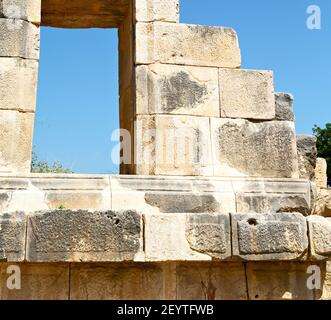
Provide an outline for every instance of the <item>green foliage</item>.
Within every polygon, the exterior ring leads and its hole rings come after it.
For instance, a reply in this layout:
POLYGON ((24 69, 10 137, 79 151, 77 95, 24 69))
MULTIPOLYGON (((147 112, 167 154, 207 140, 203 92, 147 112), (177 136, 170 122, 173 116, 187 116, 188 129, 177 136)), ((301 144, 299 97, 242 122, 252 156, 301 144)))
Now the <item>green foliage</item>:
POLYGON ((321 128, 315 125, 313 129, 314 135, 316 136, 317 140, 318 157, 325 158, 327 162, 328 166, 328 179, 331 179, 331 123, 327 123, 325 128, 321 128))
POLYGON ((35 151, 33 151, 32 157, 31 172, 34 173, 62 173, 69 174, 74 172, 69 169, 65 168, 64 168, 62 164, 56 161, 51 166, 48 162, 39 161, 35 151))

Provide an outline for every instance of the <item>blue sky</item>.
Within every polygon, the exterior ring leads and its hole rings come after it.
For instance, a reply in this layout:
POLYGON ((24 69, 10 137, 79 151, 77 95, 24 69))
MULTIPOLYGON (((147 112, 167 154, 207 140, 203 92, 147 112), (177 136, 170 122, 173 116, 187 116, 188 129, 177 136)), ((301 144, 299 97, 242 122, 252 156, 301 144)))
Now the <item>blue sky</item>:
MULTIPOLYGON (((41 53, 37 108, 34 141, 35 150, 41 160, 50 162, 59 161, 77 173, 118 173, 118 167, 111 162, 111 150, 114 145, 111 141, 111 132, 119 127, 118 114, 118 80, 117 31, 100 29, 78 30, 42 28, 41 35, 41 53)), ((217 0, 181 0, 181 22, 186 23, 225 26, 233 27, 238 33, 242 56, 242 67, 246 69, 269 69, 274 71, 276 91, 289 92, 295 96, 296 132, 310 134, 314 124, 322 126, 331 120, 331 0, 249 0, 233 0, 229 1, 217 0), (306 12, 308 5, 317 5, 321 7, 322 30, 310 30, 305 26, 308 16, 306 12)))

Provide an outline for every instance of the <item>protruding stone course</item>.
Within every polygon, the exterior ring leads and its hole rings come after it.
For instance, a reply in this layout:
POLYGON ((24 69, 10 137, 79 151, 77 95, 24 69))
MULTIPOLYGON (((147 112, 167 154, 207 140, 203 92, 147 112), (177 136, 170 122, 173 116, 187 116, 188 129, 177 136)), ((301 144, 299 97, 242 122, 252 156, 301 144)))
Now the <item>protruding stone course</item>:
POLYGON ((232 214, 233 256, 249 261, 288 260, 299 260, 304 259, 308 251, 307 225, 306 220, 301 214, 291 213, 292 214, 280 213, 278 214, 232 214))
POLYGON ((24 261, 25 255, 25 246, 26 224, 26 217, 24 213, 14 213, 12 214, 6 214, 0 215, 0 261, 17 262, 24 261))
POLYGON ((295 119, 293 109, 293 99, 294 99, 292 95, 287 93, 277 93, 275 94, 276 106, 276 120, 283 121, 294 121, 295 119))
POLYGON ((149 64, 158 62, 168 64, 216 67, 239 68, 241 64, 241 58, 237 35, 233 29, 220 27, 214 27, 168 23, 157 22, 155 23, 137 23, 136 28, 136 64, 149 64))
POLYGON ((32 59, 39 60, 39 28, 31 23, 22 20, 14 21, 12 19, 8 19, 0 18, 0 57, 18 57, 28 59, 32 59))
POLYGON ((250 176, 261 177, 298 178, 298 170, 297 153, 294 124, 291 122, 281 122, 277 121, 261 122, 257 123, 242 119, 213 119, 211 121, 212 142, 214 157, 214 174, 217 176, 250 176))
POLYGON ((318 216, 308 216, 309 231, 310 239, 311 257, 314 259, 321 260, 329 259, 331 255, 331 220, 318 216))
POLYGON ((209 214, 199 214, 195 215, 188 215, 187 219, 186 236, 192 250, 209 255, 214 258, 223 260, 231 258, 231 235, 230 218, 228 214, 217 215, 209 214))
POLYGON ((20 19, 28 21, 38 25, 40 24, 41 16, 41 0, 0 0, 0 18, 20 19))
POLYGON ((37 213, 29 217, 27 236, 27 260, 37 262, 66 262, 77 261, 92 262, 96 261, 100 262, 117 261, 133 261, 135 256, 139 251, 141 247, 141 220, 140 215, 133 211, 115 212, 110 211, 105 212, 73 211, 60 210, 56 211, 49 211, 37 213))
POLYGON ((314 136, 304 135, 297 135, 297 142, 298 156, 299 164, 300 178, 312 180, 315 176, 316 161, 317 157, 316 139, 314 136))
POLYGON ((192 67, 156 64, 158 65, 139 66, 136 71, 136 92, 136 114, 175 114, 192 115, 216 117, 220 117, 219 102, 218 73, 216 68, 192 67))
POLYGON ((235 70, 231 69, 221 69, 219 71, 220 93, 221 117, 226 118, 240 118, 247 119, 270 120, 275 118, 275 101, 274 90, 273 73, 269 71, 235 70))
POLYGON ((179 23, 179 0, 135 0, 135 8, 136 16, 135 14, 136 21, 141 22, 148 22, 159 21, 172 22, 179 23))

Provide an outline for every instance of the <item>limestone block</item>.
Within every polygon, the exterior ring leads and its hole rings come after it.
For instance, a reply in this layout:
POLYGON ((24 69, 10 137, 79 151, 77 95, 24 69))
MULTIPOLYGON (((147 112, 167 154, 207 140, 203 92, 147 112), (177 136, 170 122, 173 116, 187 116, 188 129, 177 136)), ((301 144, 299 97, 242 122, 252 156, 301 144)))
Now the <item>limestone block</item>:
POLYGON ((213 172, 212 164, 211 151, 209 118, 205 117, 181 116, 157 115, 155 116, 138 116, 136 130, 136 174, 145 175, 191 175, 195 176, 202 175, 212 176, 213 172))
POLYGON ((135 0, 135 5, 136 21, 141 22, 163 21, 170 22, 179 22, 179 0, 135 0))
POLYGON ((292 260, 299 260, 305 258, 308 250, 307 226, 305 218, 299 213, 280 213, 276 214, 232 214, 232 234, 233 256, 248 261, 292 260))
POLYGON ((252 300, 314 300, 316 296, 316 290, 310 290, 307 285, 308 278, 312 275, 307 273, 308 269, 311 265, 310 263, 303 263, 287 262, 281 261, 283 262, 275 262, 255 263, 251 262, 247 263, 247 276, 249 299, 252 300))
POLYGON ((229 214, 197 214, 195 215, 189 215, 188 217, 186 229, 186 236, 192 250, 211 256, 212 258, 224 260, 230 258, 232 254, 231 251, 231 235, 230 218, 229 214))
POLYGON ((25 246, 26 224, 26 218, 24 213, 15 213, 11 214, 2 214, 0 217, 0 261, 19 262, 24 260, 25 256, 25 246))
POLYGON ((219 71, 220 97, 221 111, 221 117, 226 118, 240 118, 266 120, 272 120, 275 116, 275 99, 274 92, 273 73, 270 71, 260 71, 225 69, 220 68, 219 71))
POLYGON ((241 64, 241 58, 237 35, 233 29, 221 27, 213 27, 194 25, 167 23, 159 22, 154 23, 137 23, 136 28, 136 56, 135 58, 136 64, 149 64, 157 62, 169 64, 189 65, 196 66, 239 68, 241 64))
POLYGON ((293 97, 291 94, 283 93, 277 93, 275 94, 276 106, 276 120, 283 121, 294 121, 295 119, 293 109, 293 97))
POLYGON ((24 113, 8 110, 0 110, 0 125, 1 129, 0 134, 0 172, 5 172, 26 173, 30 172, 31 168, 32 139, 34 123, 34 113, 24 113))
POLYGON ((317 215, 327 217, 331 217, 331 190, 327 189, 322 189, 316 188, 316 193, 314 198, 314 202, 312 212, 313 215, 317 215))
POLYGON ((213 152, 214 174, 217 176, 247 176, 275 178, 298 178, 298 166, 294 122, 288 122, 272 121, 255 123, 242 119, 219 119, 211 118, 211 131, 213 152))
POLYGON ((311 257, 318 260, 323 260, 327 259, 331 257, 331 223, 330 219, 327 219, 323 217, 317 216, 310 216, 306 219, 308 220, 311 257))
POLYGON ((314 136, 304 135, 297 135, 297 142, 298 156, 299 166, 300 178, 312 180, 315 176, 315 172, 317 155, 316 139, 314 136))
POLYGON ((27 260, 31 262, 91 262, 132 261, 140 249, 141 243, 140 239, 141 227, 141 220, 139 215, 135 211, 113 212, 96 212, 61 210, 55 210, 36 213, 29 216, 27 236, 27 260))
POLYGON ((331 261, 327 261, 326 263, 326 267, 324 269, 325 272, 324 277, 323 287, 321 291, 322 291, 319 298, 322 300, 331 300, 331 261))
POLYGON ((315 175, 315 182, 317 187, 322 188, 327 188, 327 163, 325 159, 321 158, 317 158, 316 164, 315 175))
POLYGON ((236 193, 236 205, 238 213, 263 213, 267 212, 271 213, 286 212, 297 212, 301 213, 305 216, 309 214, 310 210, 310 204, 309 200, 308 195, 304 194, 288 194, 270 193, 266 194, 250 193, 236 193))
POLYGON ((39 59, 40 32, 38 27, 34 25, 23 20, 16 20, 0 18, 0 56, 7 57, 18 57, 28 59, 39 59))
POLYGON ((164 284, 162 270, 157 265, 151 264, 125 264, 95 264, 91 265, 81 264, 73 264, 71 269, 70 298, 73 300, 160 300, 164 299, 164 284))
POLYGON ((148 66, 138 66, 136 70, 136 88, 137 92, 136 99, 136 114, 175 114, 192 115, 216 117, 220 117, 219 104, 218 73, 216 68, 196 67, 191 67, 157 64, 148 66))
POLYGON ((69 264, 27 264, 25 263, 15 265, 20 268, 21 284, 21 289, 17 290, 9 290, 7 286, 7 282, 12 272, 8 267, 13 265, 2 263, 0 267, 1 272, 0 275, 0 299, 3 300, 69 300, 69 264))
POLYGON ((39 25, 41 20, 41 0, 0 0, 0 17, 25 20, 39 25))
POLYGON ((210 263, 206 263, 205 262, 192 264, 188 263, 180 263, 177 267, 177 283, 176 288, 178 301, 179 300, 247 300, 247 292, 245 274, 245 267, 243 263, 220 263, 216 262, 210 263))
POLYGON ((161 261, 209 261, 212 259, 209 255, 200 253, 191 249, 186 237, 186 232, 187 218, 186 214, 183 213, 179 214, 152 214, 144 215, 145 229, 145 260, 154 262, 161 261))
POLYGON ((34 112, 36 107, 37 84, 38 74, 38 62, 34 60, 29 60, 17 58, 0 58, 0 109, 6 109, 28 112, 34 112))

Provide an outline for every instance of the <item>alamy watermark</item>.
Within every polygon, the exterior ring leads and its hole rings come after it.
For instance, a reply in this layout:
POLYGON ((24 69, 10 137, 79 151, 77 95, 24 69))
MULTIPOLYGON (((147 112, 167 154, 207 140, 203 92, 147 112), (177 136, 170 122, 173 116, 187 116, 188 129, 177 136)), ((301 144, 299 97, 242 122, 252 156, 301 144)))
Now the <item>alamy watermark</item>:
POLYGON ((309 15, 306 22, 307 28, 310 30, 321 30, 322 27, 321 22, 322 24, 321 15, 321 8, 317 5, 310 5, 307 9, 307 14, 309 15))
POLYGON ((9 265, 7 268, 7 274, 8 276, 6 282, 7 289, 12 290, 20 290, 21 288, 21 270, 19 266, 15 265, 9 265))

